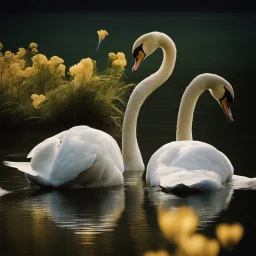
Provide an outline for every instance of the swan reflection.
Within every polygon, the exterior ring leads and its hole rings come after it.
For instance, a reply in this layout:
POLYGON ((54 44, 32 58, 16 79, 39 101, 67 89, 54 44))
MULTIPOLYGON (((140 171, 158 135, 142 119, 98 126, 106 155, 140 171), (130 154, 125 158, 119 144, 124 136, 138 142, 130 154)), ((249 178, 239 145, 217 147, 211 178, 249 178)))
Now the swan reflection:
POLYGON ((231 184, 227 184, 218 190, 210 193, 194 195, 182 198, 183 197, 178 197, 174 195, 164 193, 155 188, 149 188, 148 193, 149 199, 157 206, 158 210, 158 215, 164 212, 172 210, 181 206, 187 206, 192 208, 198 213, 199 217, 199 223, 198 228, 201 229, 211 225, 215 218, 220 215, 221 212, 227 208, 232 198, 233 193, 233 189, 231 184))
POLYGON ((44 193, 38 196, 30 197, 27 201, 28 207, 32 208, 33 214, 40 211, 47 215, 55 224, 58 227, 72 230, 82 241, 82 243, 89 244, 95 243, 96 235, 105 232, 112 231, 115 227, 125 208, 124 193, 124 188, 123 187, 117 187, 97 189, 88 189, 84 190, 78 189, 62 191, 53 191, 44 193))

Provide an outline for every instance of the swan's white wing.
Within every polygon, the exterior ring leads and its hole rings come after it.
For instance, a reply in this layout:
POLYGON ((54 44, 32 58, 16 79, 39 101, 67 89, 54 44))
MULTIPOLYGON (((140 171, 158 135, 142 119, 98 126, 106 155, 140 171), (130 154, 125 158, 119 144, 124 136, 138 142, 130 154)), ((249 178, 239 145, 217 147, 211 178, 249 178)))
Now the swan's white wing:
POLYGON ((48 178, 49 174, 51 170, 54 159, 60 145, 60 141, 58 138, 54 137, 50 137, 42 142, 34 149, 33 156, 30 163, 33 170, 41 174, 39 175, 46 178, 48 178))
POLYGON ((39 173, 33 170, 30 164, 30 162, 16 162, 8 161, 4 161, 3 164, 10 167, 15 168, 16 168, 21 171, 30 175, 34 176, 38 176, 39 174, 39 173))
POLYGON ((230 181, 233 174, 233 168, 228 158, 214 147, 205 143, 197 141, 178 141, 176 142, 172 142, 161 147, 152 157, 149 162, 147 169, 147 180, 153 185, 158 185, 160 184, 165 187, 173 188, 182 184, 189 187, 197 189, 210 189, 220 188, 223 182, 230 181))
POLYGON ((37 182, 45 185, 46 186, 51 185, 49 178, 52 166, 54 160, 60 144, 60 140, 56 137, 53 136, 45 140, 36 146, 33 150, 32 154, 33 156, 30 162, 18 162, 4 161, 3 163, 7 166, 15 168, 29 175, 26 177, 36 181, 37 182))
POLYGON ((70 129, 68 133, 80 134, 82 139, 83 139, 89 142, 98 144, 99 145, 101 149, 99 150, 103 150, 109 154, 112 159, 114 163, 121 172, 125 171, 124 170, 123 160, 120 148, 114 138, 108 134, 100 130, 95 129, 90 127, 81 125, 82 126, 77 126, 70 129))
POLYGON ((123 157, 122 156, 121 150, 116 141, 108 134, 104 132, 102 132, 101 135, 102 140, 101 141, 104 147, 108 152, 113 160, 114 163, 121 172, 123 173, 124 171, 123 157))
POLYGON ((64 131, 60 133, 51 137, 36 145, 30 152, 27 156, 27 158, 32 158, 34 156, 35 152, 40 150, 40 149, 43 145, 46 140, 49 140, 53 138, 57 138, 60 141, 62 141, 64 137, 67 133, 69 131, 64 131))
POLYGON ((123 180, 122 172, 124 170, 121 151, 116 141, 108 134, 96 129, 91 128, 87 126, 77 126, 51 137, 45 140, 32 149, 28 156, 32 158, 30 163, 25 163, 5 162, 6 165, 17 168, 20 170, 33 177, 26 176, 29 178, 40 184, 45 185, 59 186, 75 179, 80 174, 85 171, 87 178, 83 177, 87 182, 88 180, 97 186, 107 186, 113 184, 122 184, 123 180), (89 170, 91 171, 86 173, 86 170, 93 166, 95 162, 95 166, 89 170))
POLYGON ((95 163, 99 165, 97 169, 94 168, 93 173, 87 174, 91 176, 90 179, 96 181, 101 179, 107 168, 114 170, 108 174, 113 177, 119 172, 123 170, 121 159, 121 152, 115 140, 110 136, 102 131, 91 128, 79 126, 81 127, 77 127, 71 128, 65 136, 63 141, 60 146, 55 158, 52 168, 50 178, 53 185, 57 186, 74 179, 82 172, 85 171, 95 163), (120 169, 116 169, 115 166, 120 166, 120 169))

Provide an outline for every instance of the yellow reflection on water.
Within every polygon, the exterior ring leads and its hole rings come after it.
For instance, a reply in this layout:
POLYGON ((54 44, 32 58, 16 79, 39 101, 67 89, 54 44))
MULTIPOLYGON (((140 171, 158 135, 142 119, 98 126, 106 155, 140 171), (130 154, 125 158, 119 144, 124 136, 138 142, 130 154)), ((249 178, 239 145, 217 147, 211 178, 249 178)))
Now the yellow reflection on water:
MULTIPOLYGON (((200 233, 196 232, 199 222, 199 216, 197 212, 186 206, 183 206, 169 210, 166 208, 164 208, 160 203, 158 211, 158 223, 159 227, 166 238, 172 243, 176 245, 176 250, 174 254, 176 256, 216 256, 219 254, 221 247, 230 249, 232 246, 240 241, 244 233, 244 229, 241 224, 237 223, 231 225, 223 223, 218 225, 216 229, 216 233, 218 240, 214 238, 210 238, 200 233)), ((169 255, 167 251, 163 251, 155 252, 149 251, 144 254, 144 256, 169 255)))
POLYGON ((176 209, 177 210, 170 211, 165 208, 159 208, 158 215, 158 223, 160 228, 169 241, 177 242, 182 238, 185 236, 188 236, 195 232, 199 222, 199 218, 197 214, 189 208, 185 206, 183 206, 176 209))
POLYGON ((240 241, 244 233, 244 229, 242 225, 239 223, 235 223, 233 224, 219 224, 216 228, 216 235, 221 245, 226 248, 230 248, 232 247, 240 241))

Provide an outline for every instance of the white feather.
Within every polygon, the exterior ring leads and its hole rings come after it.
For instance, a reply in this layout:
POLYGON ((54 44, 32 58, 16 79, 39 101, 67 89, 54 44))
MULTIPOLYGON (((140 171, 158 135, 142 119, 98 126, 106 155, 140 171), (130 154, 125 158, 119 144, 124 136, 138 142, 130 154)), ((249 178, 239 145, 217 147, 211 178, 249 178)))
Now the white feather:
POLYGON ((32 158, 30 162, 25 162, 19 163, 5 161, 4 164, 8 166, 16 168, 25 173, 33 176, 32 179, 42 186, 52 186, 57 187, 74 180, 82 173, 87 174, 86 180, 90 180, 90 184, 83 184, 90 187, 111 186, 123 184, 123 174, 124 168, 120 149, 116 141, 108 134, 99 130, 91 128, 87 126, 77 126, 47 139, 35 146, 28 155, 28 158, 32 158))
POLYGON ((181 141, 177 142, 172 142, 165 145, 155 152, 148 163, 146 176, 147 182, 154 186, 159 184, 164 187, 174 188, 176 186, 180 184, 196 189, 209 190, 219 189, 223 183, 230 181, 233 174, 233 168, 228 158, 214 147, 205 143, 197 141, 181 141))

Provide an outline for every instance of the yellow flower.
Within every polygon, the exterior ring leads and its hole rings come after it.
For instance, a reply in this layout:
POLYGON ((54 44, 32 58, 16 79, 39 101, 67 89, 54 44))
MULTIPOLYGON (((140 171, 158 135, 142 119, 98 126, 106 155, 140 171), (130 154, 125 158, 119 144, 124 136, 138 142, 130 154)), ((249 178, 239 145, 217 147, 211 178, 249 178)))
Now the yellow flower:
POLYGON ((33 106, 35 109, 39 109, 39 105, 46 100, 46 97, 43 95, 32 94, 31 97, 32 100, 33 98, 33 103, 32 101, 33 106))
POLYGON ((65 77, 65 73, 66 67, 64 64, 60 64, 57 69, 59 71, 61 76, 64 77, 65 77))
POLYGON ((30 42, 29 48, 33 49, 34 48, 38 48, 38 45, 37 44, 32 42, 31 44, 30 42))
POLYGON ((0 41, 0 52, 3 48, 3 45, 0 41))
POLYGON ((145 252, 143 256, 169 256, 169 253, 167 251, 163 250, 158 250, 160 251, 149 251, 145 252))
POLYGON ((219 224, 216 228, 216 235, 220 243, 223 247, 229 247, 234 245, 240 241, 244 233, 244 229, 242 225, 238 223, 237 223, 229 225, 230 224, 219 224))
POLYGON ((45 55, 41 54, 38 54, 36 55, 31 58, 33 63, 32 66, 33 67, 37 68, 38 70, 40 67, 40 65, 47 65, 48 63, 47 57, 45 55))
POLYGON ((14 56, 14 54, 10 51, 6 51, 4 54, 4 58, 7 60, 11 60, 14 56))
POLYGON ((97 31, 99 38, 98 45, 96 51, 96 53, 98 49, 102 40, 108 35, 108 32, 105 30, 100 30, 98 31, 97 31))
POLYGON ((27 77, 34 75, 36 73, 36 69, 33 67, 27 67, 24 71, 24 76, 27 77))
POLYGON ((57 56, 52 56, 49 61, 50 64, 52 65, 56 65, 57 66, 65 62, 64 61, 62 58, 61 58, 57 56))
POLYGON ((26 52, 25 48, 19 48, 17 54, 16 54, 18 58, 23 58, 25 56, 26 52))
POLYGON ((127 64, 126 60, 121 60, 117 59, 115 60, 114 60, 112 64, 116 66, 118 66, 122 68, 123 70, 124 68, 127 64))
POLYGON ((38 53, 38 50, 36 48, 32 48, 31 51, 32 54, 34 54, 38 53))
POLYGON ((10 71, 13 77, 22 77, 24 76, 24 72, 21 68, 20 64, 18 63, 14 63, 10 65, 10 71))
POLYGON ((108 34, 109 33, 105 30, 101 30, 97 31, 100 41, 101 40, 103 40, 108 34))
POLYGON ((111 51, 108 55, 108 56, 111 61, 113 61, 118 58, 116 54, 112 52, 111 51))
POLYGON ((74 77, 74 82, 76 85, 80 85, 85 83, 90 80, 93 74, 94 67, 94 63, 93 60, 89 58, 84 58, 86 59, 82 59, 79 63, 72 66, 71 66, 69 70, 71 75, 74 77))
POLYGON ((125 60, 126 58, 125 59, 125 54, 122 52, 118 52, 116 56, 117 56, 117 58, 121 60, 125 60))
POLYGON ((126 57, 125 59, 125 54, 123 52, 119 52, 116 54, 117 58, 118 59, 114 60, 112 64, 120 67, 123 69, 124 69, 124 68, 127 64, 126 57))

